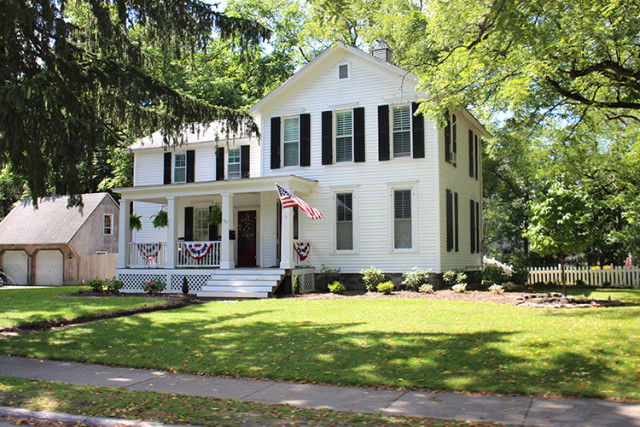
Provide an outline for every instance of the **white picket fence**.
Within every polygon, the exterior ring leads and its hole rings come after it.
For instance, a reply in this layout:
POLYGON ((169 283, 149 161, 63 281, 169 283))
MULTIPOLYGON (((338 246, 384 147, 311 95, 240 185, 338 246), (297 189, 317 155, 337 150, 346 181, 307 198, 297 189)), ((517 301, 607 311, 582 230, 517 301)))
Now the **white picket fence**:
MULTIPOLYGON (((640 288, 640 267, 625 267, 613 266, 609 268, 592 269, 594 267, 565 267, 565 279, 568 284, 576 283, 579 279, 591 286, 602 286, 606 283, 613 287, 625 287, 640 288)), ((552 282, 560 284, 561 273, 560 266, 555 267, 534 267, 529 269, 529 284, 533 284, 539 282, 547 283, 552 282)))

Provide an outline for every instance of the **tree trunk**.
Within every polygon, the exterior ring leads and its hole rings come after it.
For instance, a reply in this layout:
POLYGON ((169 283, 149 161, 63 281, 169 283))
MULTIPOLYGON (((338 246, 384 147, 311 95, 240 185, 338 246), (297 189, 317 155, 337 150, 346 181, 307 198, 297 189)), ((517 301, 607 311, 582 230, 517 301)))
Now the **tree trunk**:
POLYGON ((565 275, 565 269, 564 265, 565 263, 565 259, 564 255, 561 255, 560 259, 561 275, 561 279, 563 291, 563 295, 566 299, 567 293, 565 275))

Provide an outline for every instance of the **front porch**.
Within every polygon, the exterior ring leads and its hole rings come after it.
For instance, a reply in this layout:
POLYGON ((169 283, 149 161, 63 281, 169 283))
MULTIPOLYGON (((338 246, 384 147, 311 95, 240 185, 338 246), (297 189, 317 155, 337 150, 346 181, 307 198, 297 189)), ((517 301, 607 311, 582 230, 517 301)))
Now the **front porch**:
MULTIPOLYGON (((181 292, 184 278, 188 281, 190 293, 205 293, 207 283, 225 275, 233 284, 235 290, 242 288, 236 273, 247 270, 268 275, 279 269, 283 277, 291 274, 294 269, 310 269, 311 261, 308 251, 312 243, 302 238, 304 220, 300 220, 292 208, 282 209, 275 186, 276 178, 255 178, 249 179, 150 186, 121 189, 119 251, 117 277, 125 283, 124 292, 140 292, 145 281, 155 279, 165 282, 167 293, 181 292), (149 226, 149 208, 155 213, 165 209, 168 219, 166 226, 159 229, 149 226), (144 214, 143 231, 131 231, 128 222, 132 213, 144 214), (220 207, 221 221, 213 224, 203 222, 214 205, 220 207), (142 205, 148 211, 140 212, 142 205)), ((309 194, 317 182, 293 176, 277 177, 277 182, 300 194, 309 194)), ((255 288, 256 283, 246 283, 244 288, 255 288)), ((271 294, 281 279, 264 295, 271 294)), ((206 296, 223 296, 210 294, 206 296)))

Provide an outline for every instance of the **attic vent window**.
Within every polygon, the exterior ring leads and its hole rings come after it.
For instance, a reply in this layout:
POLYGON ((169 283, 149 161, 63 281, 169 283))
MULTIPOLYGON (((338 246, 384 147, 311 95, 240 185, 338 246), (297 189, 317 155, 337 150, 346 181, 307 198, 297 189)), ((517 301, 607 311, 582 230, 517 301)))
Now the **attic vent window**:
POLYGON ((348 79, 349 77, 349 69, 347 64, 342 64, 344 65, 339 65, 338 69, 338 73, 339 79, 348 79))

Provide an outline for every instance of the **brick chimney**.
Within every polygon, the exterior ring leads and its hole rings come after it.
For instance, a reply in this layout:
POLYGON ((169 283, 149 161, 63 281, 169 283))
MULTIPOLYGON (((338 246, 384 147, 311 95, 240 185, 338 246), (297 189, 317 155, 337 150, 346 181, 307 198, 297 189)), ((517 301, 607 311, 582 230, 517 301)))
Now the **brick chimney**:
POLYGON ((371 52, 373 56, 382 61, 392 64, 392 52, 387 43, 383 39, 379 39, 373 44, 371 52))

